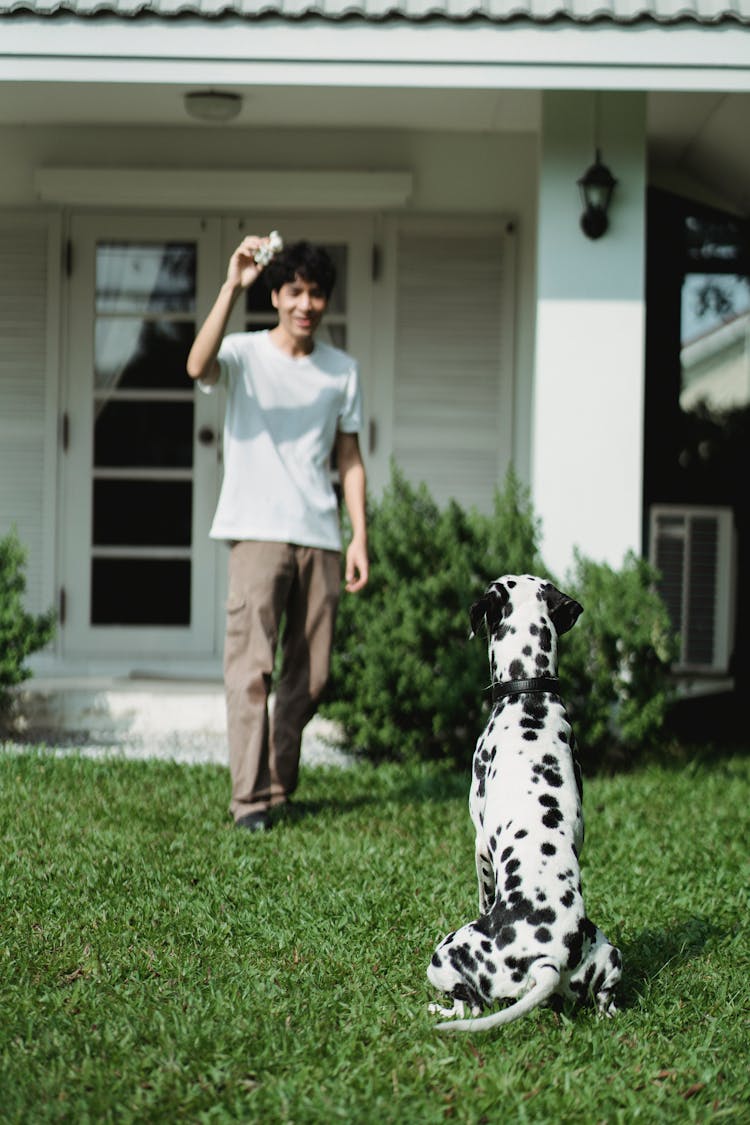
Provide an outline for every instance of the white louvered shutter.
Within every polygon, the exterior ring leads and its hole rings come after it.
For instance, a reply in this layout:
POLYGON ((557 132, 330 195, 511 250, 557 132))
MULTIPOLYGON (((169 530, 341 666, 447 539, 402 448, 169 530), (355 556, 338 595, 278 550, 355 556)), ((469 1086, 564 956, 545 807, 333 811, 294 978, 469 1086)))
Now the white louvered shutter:
POLYGON ((395 460, 413 483, 426 482, 434 498, 442 504, 453 498, 463 506, 490 511, 495 487, 501 484, 511 457, 513 369, 513 235, 500 226, 480 228, 445 223, 402 229, 398 241, 393 453, 395 460))
POLYGON ((48 608, 50 592, 44 576, 50 572, 53 531, 45 514, 50 483, 47 462, 49 316, 49 223, 44 217, 0 214, 0 535, 5 535, 14 524, 27 553, 27 607, 35 612, 48 608))

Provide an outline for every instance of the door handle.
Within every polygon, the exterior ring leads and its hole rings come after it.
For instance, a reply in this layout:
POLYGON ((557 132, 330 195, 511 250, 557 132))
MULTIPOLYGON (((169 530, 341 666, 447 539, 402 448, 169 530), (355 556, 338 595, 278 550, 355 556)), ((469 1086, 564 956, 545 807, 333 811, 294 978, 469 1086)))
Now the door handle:
POLYGON ((212 427, 205 425, 198 430, 197 438, 200 444, 204 446, 211 446, 216 440, 216 434, 212 427))

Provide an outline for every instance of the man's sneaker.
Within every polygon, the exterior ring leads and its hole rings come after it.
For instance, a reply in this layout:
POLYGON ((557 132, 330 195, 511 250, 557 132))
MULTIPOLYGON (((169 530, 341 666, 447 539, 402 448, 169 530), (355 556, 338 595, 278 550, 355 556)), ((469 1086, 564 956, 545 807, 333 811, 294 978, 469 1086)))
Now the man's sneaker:
POLYGON ((246 814, 235 821, 235 827, 244 829, 253 832, 260 832, 267 831, 270 827, 270 821, 268 813, 264 811, 259 811, 246 814))

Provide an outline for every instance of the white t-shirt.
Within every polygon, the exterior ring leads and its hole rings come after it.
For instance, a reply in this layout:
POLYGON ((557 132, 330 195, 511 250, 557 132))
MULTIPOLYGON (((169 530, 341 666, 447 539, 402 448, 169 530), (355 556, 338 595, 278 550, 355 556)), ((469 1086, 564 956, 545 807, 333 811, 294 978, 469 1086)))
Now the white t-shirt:
MULTIPOLYGON (((222 375, 216 385, 226 386, 227 398, 224 433, 224 477, 210 536, 215 539, 276 541, 339 550, 341 541, 337 504, 330 477, 329 459, 337 432, 358 433, 362 424, 362 401, 356 361, 341 350, 317 341, 309 356, 291 358, 273 343, 267 331, 227 335, 217 353, 222 375)), ((214 389, 199 383, 205 392, 214 389)))

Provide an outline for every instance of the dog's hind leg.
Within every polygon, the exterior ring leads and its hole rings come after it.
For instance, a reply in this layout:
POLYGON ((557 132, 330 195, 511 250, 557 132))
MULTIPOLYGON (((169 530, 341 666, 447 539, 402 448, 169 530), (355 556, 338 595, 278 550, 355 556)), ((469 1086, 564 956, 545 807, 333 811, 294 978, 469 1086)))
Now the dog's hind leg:
POLYGON ((483 849, 479 840, 477 838, 475 857, 479 897, 479 915, 485 915, 489 912, 494 902, 496 890, 494 871, 491 858, 483 849))
POLYGON ((613 996, 614 989, 622 977, 622 960, 619 950, 615 947, 610 945, 606 965, 593 984, 593 994, 599 1013, 608 1017, 614 1016, 617 1011, 613 996))

